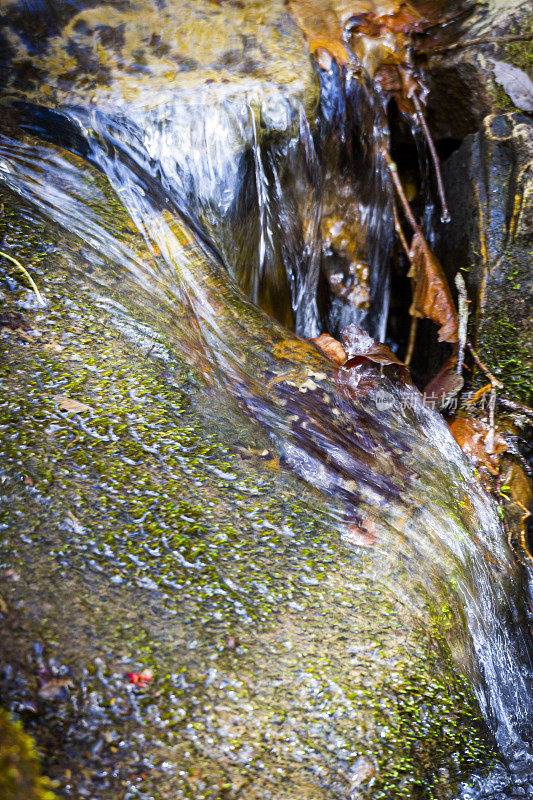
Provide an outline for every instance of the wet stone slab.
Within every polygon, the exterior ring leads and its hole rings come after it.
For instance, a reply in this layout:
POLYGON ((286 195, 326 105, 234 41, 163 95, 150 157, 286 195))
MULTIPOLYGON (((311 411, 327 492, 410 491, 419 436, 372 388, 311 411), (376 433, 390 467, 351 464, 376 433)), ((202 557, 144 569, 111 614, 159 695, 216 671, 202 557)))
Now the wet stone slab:
POLYGON ((44 310, 6 262, 2 262, 0 413, 3 460, 0 546, 1 646, 1 702, 20 717, 43 753, 45 772, 57 780, 60 797, 216 798, 431 798, 452 797, 457 781, 491 761, 492 748, 466 684, 454 671, 437 631, 424 635, 416 618, 426 610, 411 607, 380 584, 380 560, 342 545, 317 495, 280 467, 268 441, 201 386, 173 341, 128 310, 120 279, 109 270, 106 293, 82 276, 100 274, 88 251, 40 222, 6 193, 0 222, 3 246, 28 265, 48 303, 44 310))

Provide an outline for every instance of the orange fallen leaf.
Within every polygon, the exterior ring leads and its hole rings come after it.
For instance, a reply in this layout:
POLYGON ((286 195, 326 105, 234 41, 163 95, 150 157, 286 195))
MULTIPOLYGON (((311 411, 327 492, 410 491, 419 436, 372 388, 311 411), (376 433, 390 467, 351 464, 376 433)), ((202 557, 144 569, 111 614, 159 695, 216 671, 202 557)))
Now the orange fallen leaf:
POLYGON ((410 251, 411 267, 408 274, 412 279, 413 289, 413 299, 410 311, 411 315, 421 318, 428 318, 440 326, 439 335, 439 341, 454 343, 458 342, 458 320, 456 308, 445 276, 441 266, 420 233, 415 233, 412 240, 410 251))
POLYGON ((84 403, 68 397, 65 395, 57 395, 52 398, 57 405, 62 410, 74 413, 81 413, 88 410, 93 410, 90 406, 84 403))
POLYGON ((449 424, 450 430, 454 438, 464 452, 468 455, 475 465, 484 468, 492 475, 498 475, 498 466, 500 455, 508 449, 508 443, 500 434, 483 421, 471 418, 455 418, 449 424))
POLYGON ((341 365, 347 360, 347 354, 342 344, 327 333, 322 333, 320 336, 310 339, 326 356, 337 365, 341 365))

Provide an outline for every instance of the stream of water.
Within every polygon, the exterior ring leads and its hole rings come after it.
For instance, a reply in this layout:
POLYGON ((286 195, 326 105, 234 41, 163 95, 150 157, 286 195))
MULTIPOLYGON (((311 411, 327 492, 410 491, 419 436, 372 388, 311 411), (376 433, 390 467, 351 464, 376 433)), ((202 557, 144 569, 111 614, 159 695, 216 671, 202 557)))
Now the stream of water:
MULTIPOLYGON (((449 789, 464 798, 533 796, 531 666, 520 612, 517 570, 494 507, 438 413, 429 408, 399 370, 359 359, 368 349, 368 335, 346 326, 356 322, 377 339, 384 339, 389 290, 386 270, 393 239, 392 191, 379 147, 388 137, 382 100, 356 72, 320 71, 321 101, 309 97, 315 77, 291 78, 290 90, 270 75, 256 82, 238 67, 268 46, 270 19, 253 44, 240 33, 240 50, 221 67, 231 77, 212 88, 217 62, 202 63, 202 85, 195 83, 197 64, 182 67, 189 55, 180 54, 179 78, 166 76, 172 39, 183 35, 179 3, 74 7, 57 16, 54 5, 32 6, 4 3, 8 24, 3 28, 12 49, 17 38, 23 54, 6 56, 7 88, 0 148, 0 186, 11 197, 82 244, 92 271, 82 277, 100 297, 109 294, 110 276, 117 275, 119 293, 135 319, 157 321, 167 338, 222 403, 262 431, 282 467, 310 488, 340 542, 357 553, 362 537, 370 562, 367 573, 380 591, 404 605, 422 628, 436 625, 457 671, 465 675, 495 742, 496 764, 476 776, 475 785, 449 789), (326 330, 344 337, 351 364, 337 368, 304 338, 326 330), (136 229, 133 241, 121 235, 114 211, 81 159, 103 174, 136 229), (37 18, 47 25, 40 51, 27 28, 37 18), (99 70, 108 70, 100 83, 88 69, 93 53, 99 53, 99 70), (150 58, 134 49, 135 41, 152 42, 150 58), (18 28, 15 8, 28 14, 18 28)), ((336 796, 374 796, 356 779, 336 796)), ((237 34, 228 30, 224 52, 236 52, 237 34)), ((405 797, 399 780, 384 797, 405 797)), ((438 797, 451 797, 443 781, 438 797)), ((193 46, 206 45, 205 31, 193 46)), ((427 797, 420 788, 407 796, 427 797)), ((288 770, 299 771, 297 758, 288 770)))

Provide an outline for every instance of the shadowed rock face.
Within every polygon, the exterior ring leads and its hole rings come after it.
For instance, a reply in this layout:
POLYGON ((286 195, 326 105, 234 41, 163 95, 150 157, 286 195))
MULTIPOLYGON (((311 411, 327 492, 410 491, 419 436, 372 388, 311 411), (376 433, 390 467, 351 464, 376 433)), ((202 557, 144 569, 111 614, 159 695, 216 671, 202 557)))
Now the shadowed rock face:
POLYGON ((469 296, 473 301, 471 328, 482 359, 502 382, 510 395, 532 402, 531 376, 533 372, 533 277, 531 269, 531 255, 533 243, 533 124, 526 115, 515 114, 487 117, 480 132, 467 137, 457 152, 450 157, 444 167, 446 190, 453 213, 451 222, 447 227, 437 224, 437 248, 443 264, 455 271, 459 265, 464 270, 469 296))

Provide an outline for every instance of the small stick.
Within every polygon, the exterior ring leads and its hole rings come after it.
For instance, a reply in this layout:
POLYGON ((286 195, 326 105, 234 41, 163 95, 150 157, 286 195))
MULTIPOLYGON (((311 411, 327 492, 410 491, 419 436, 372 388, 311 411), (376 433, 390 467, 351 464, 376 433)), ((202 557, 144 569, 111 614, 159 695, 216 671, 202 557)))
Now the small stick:
POLYGON ((510 400, 503 398, 499 398, 498 401, 503 408, 516 413, 522 414, 532 420, 533 420, 533 409, 516 401, 510 400))
POLYGON ((439 158, 432 138, 418 97, 414 90, 410 95, 413 101, 431 156, 434 166, 437 184, 438 192, 441 204, 442 212, 442 222, 449 222, 451 218, 447 205, 440 166, 439 158))
POLYGON ((396 165, 390 156, 385 147, 383 147, 382 152, 390 172, 392 180, 401 202, 406 216, 414 231, 420 235, 422 235, 419 227, 412 212, 402 186, 398 173, 396 165))
POLYGON ((404 233, 401 227, 400 221, 398 215, 396 204, 395 202, 393 205, 393 212, 395 228, 398 237, 408 259, 410 259, 410 252, 408 244, 404 233))
POLYGON ((495 412, 497 395, 496 394, 496 389, 494 385, 492 385, 489 400, 489 425, 490 427, 488 443, 488 448, 489 452, 494 452, 495 419, 495 412))
POLYGON ((46 304, 38 288, 33 279, 25 267, 16 259, 10 255, 4 252, 0 252, 0 256, 2 256, 14 263, 21 271, 25 275, 38 299, 39 303, 44 307, 46 304))
POLYGON ((409 368, 412 358, 415 344, 419 318, 415 316, 412 316, 411 321, 409 337, 408 345, 404 362, 409 368))
POLYGON ((479 357, 477 353, 472 346, 470 342, 467 341, 466 345, 475 362, 480 369, 484 372, 493 387, 503 389, 504 387, 502 383, 493 375, 479 357))
POLYGON ((425 49, 420 49, 419 52, 429 52, 433 53, 444 52, 467 47, 485 44, 498 44, 507 42, 522 41, 529 41, 533 39, 533 34, 525 34, 521 35, 515 35, 482 37, 456 42, 448 45, 432 47, 425 49))
POLYGON ((458 350, 456 372, 457 375, 461 375, 464 361, 464 353, 467 335, 468 313, 468 301, 465 283, 464 279, 461 273, 457 273, 455 277, 455 282, 458 293, 458 350))

